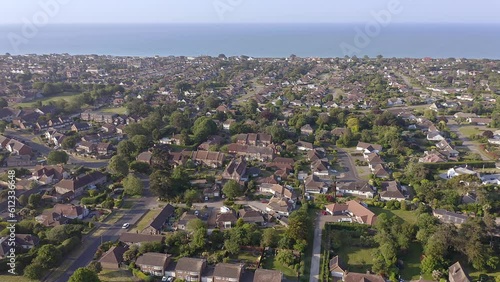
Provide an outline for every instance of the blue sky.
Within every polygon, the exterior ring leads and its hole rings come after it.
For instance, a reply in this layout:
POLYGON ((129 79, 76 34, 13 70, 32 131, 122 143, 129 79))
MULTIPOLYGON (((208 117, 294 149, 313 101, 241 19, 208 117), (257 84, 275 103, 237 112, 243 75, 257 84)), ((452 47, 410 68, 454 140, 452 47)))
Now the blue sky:
POLYGON ((387 8, 388 3, 392 1, 399 2, 403 11, 392 16, 392 22, 420 22, 424 23, 445 22, 476 23, 500 23, 500 18, 497 13, 500 9, 500 1, 496 0, 337 0, 143 0, 139 1, 125 0, 2 0, 0 6, 0 24, 23 23, 23 19, 33 21, 33 17, 43 11, 41 3, 60 2, 59 10, 51 15, 48 22, 52 24, 65 23, 198 23, 227 23, 242 22, 269 23, 273 22, 282 23, 298 22, 302 23, 329 22, 338 23, 361 22, 373 20, 373 13, 387 8))

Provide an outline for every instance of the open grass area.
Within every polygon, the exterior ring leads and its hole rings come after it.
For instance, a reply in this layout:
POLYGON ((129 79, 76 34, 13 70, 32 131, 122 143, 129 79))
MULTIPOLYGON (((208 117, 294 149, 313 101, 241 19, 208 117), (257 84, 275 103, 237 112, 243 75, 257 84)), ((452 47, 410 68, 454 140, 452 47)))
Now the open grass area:
POLYGON ((106 108, 98 110, 101 112, 112 113, 113 113, 121 115, 127 113, 127 111, 126 107, 114 107, 110 108, 106 108))
POLYGON ((378 248, 365 248, 353 246, 346 246, 341 248, 338 254, 340 258, 344 258, 348 261, 343 262, 348 266, 349 271, 354 272, 359 272, 364 273, 368 270, 371 270, 373 264, 372 255, 373 251, 378 248))
POLYGON ((103 282, 118 282, 135 281, 131 272, 126 270, 104 270, 99 273, 99 279, 103 282))
POLYGON ((16 104, 16 106, 25 107, 32 107, 39 101, 40 101, 45 105, 52 101, 56 101, 62 99, 66 100, 67 102, 71 102, 78 97, 82 93, 72 92, 64 92, 60 94, 60 95, 48 97, 40 99, 35 100, 31 102, 22 103, 16 104))
POLYGON ((136 230, 141 231, 145 228, 146 228, 148 224, 152 221, 154 217, 158 215, 161 210, 159 209, 154 209, 156 210, 151 210, 146 213, 136 224, 132 230, 129 232, 135 232, 136 230))
POLYGON ((370 207, 369 209, 377 215, 377 216, 383 213, 387 214, 390 217, 396 216, 397 217, 404 221, 414 224, 417 220, 417 216, 415 212, 413 211, 394 210, 390 210, 382 208, 376 207, 370 207))
POLYGON ((481 274, 485 274, 491 277, 496 278, 500 278, 500 270, 498 270, 495 272, 487 273, 478 271, 470 272, 469 275, 470 276, 472 281, 479 281, 479 277, 481 274))
MULTIPOLYGON (((401 257, 404 263, 404 267, 401 271, 401 278, 405 280, 418 280, 420 276, 420 257, 423 252, 422 247, 420 243, 415 242, 411 244, 407 254, 401 257)), ((429 274, 428 277, 424 274, 424 279, 432 279, 432 275, 429 274)))
POLYGON ((459 129, 460 133, 461 133, 467 137, 471 137, 469 136, 474 135, 480 134, 482 133, 482 129, 481 131, 478 126, 474 125, 469 125, 467 126, 461 126, 459 129))

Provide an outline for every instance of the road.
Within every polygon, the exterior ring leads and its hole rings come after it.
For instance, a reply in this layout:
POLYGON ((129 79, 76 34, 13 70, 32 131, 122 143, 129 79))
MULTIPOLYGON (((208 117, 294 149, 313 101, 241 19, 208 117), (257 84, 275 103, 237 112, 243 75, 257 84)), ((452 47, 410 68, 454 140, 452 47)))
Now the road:
POLYGON ((319 281, 320 270, 321 248, 321 243, 322 233, 324 225, 322 227, 321 224, 321 214, 316 215, 315 223, 314 227, 315 226, 313 242, 313 249, 312 253, 310 273, 310 277, 309 281, 311 282, 315 282, 319 281))
POLYGON ((343 176, 342 178, 338 177, 336 182, 352 182, 357 181, 360 179, 357 172, 356 167, 351 156, 350 157, 349 153, 342 149, 337 148, 337 154, 338 162, 344 170, 342 172, 343 176))
MULTIPOLYGON (((463 142, 461 147, 466 147, 470 152, 478 154, 481 156, 482 160, 488 161, 492 159, 483 151, 472 141, 469 138, 469 137, 460 132, 460 126, 454 123, 450 122, 448 124, 450 131, 455 132, 460 140, 463 142)), ((449 121, 453 117, 448 117, 449 121)))
POLYGON ((148 179, 142 179, 145 183, 144 196, 138 199, 133 207, 115 223, 111 225, 105 224, 100 225, 98 229, 90 235, 84 239, 83 245, 85 246, 85 250, 77 257, 69 256, 71 257, 65 259, 72 261, 70 266, 59 278, 55 279, 48 277, 42 281, 66 282, 76 269, 87 266, 92 261, 97 250, 101 243, 101 242, 116 241, 122 233, 127 232, 127 229, 121 228, 124 223, 129 223, 132 225, 136 223, 144 214, 152 208, 158 205, 157 198, 150 193, 148 179), (100 232, 103 234, 99 236, 100 232))

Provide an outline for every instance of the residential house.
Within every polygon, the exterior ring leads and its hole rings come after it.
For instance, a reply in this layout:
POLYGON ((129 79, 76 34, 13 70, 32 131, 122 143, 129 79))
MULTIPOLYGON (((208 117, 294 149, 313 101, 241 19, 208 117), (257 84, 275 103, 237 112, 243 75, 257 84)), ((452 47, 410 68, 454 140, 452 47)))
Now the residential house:
POLYGON ((339 257, 340 256, 334 256, 329 262, 329 269, 332 277, 337 278, 343 278, 345 274, 347 269, 341 261, 339 257))
POLYGON ((170 255, 166 254, 160 253, 147 252, 138 257, 135 264, 142 272, 156 276, 164 276, 166 269, 170 261, 170 255))
POLYGON ((93 171, 93 172, 73 178, 69 179, 63 179, 59 181, 59 182, 55 184, 55 189, 58 194, 64 194, 70 192, 74 194, 69 198, 77 197, 83 193, 84 189, 96 185, 101 184, 107 181, 106 175, 105 175, 98 171, 93 171))
POLYGON ((62 213, 51 211, 53 210, 48 210, 50 211, 45 211, 40 215, 36 217, 35 218, 36 221, 47 227, 53 227, 65 224, 70 220, 66 217, 61 214, 62 213))
POLYGON ((451 282, 470 282, 472 281, 461 265, 458 261, 448 268, 448 281, 451 282))
POLYGON ((84 121, 93 121, 98 123, 102 123, 111 124, 115 121, 113 120, 119 115, 112 113, 92 112, 84 112, 80 114, 80 119, 84 121))
POLYGON ((342 128, 336 127, 338 128, 333 129, 331 132, 332 135, 338 137, 342 136, 343 135, 347 132, 347 129, 346 128, 342 128))
POLYGON ((439 152, 437 151, 425 151, 424 154, 425 155, 421 158, 419 158, 419 162, 424 163, 434 163, 445 162, 447 161, 445 156, 439 152))
POLYGON ((372 172, 375 177, 379 178, 383 178, 385 179, 390 178, 390 173, 383 164, 378 164, 373 168, 372 172))
POLYGON ((267 166, 267 167, 279 169, 286 169, 293 170, 294 168, 294 162, 293 158, 275 157, 272 162, 268 163, 267 166))
POLYGON ((163 243, 165 239, 165 237, 160 235, 156 235, 144 234, 133 232, 125 232, 120 235, 119 241, 125 244, 130 245, 139 245, 139 246, 143 243, 153 243, 155 242, 159 243, 163 243))
MULTIPOLYGON (((237 218, 234 212, 235 211, 230 210, 228 211, 226 210, 222 212, 217 214, 216 219, 216 226, 221 229, 227 229, 231 228, 236 225, 237 218)), ((221 210, 224 208, 223 206, 221 210)))
POLYGON ((223 179, 231 179, 239 182, 241 180, 246 180, 245 176, 247 168, 247 163, 245 159, 243 158, 239 158, 237 159, 233 159, 227 166, 222 174, 223 179))
POLYGON ((92 142, 86 141, 82 141, 78 143, 76 150, 79 152, 90 154, 97 152, 97 144, 92 142))
POLYGON ((279 197, 275 197, 273 196, 269 201, 269 202, 266 207, 266 211, 272 213, 279 215, 286 216, 288 216, 295 207, 295 203, 291 200, 285 198, 279 197))
POLYGON ((109 143, 101 142, 97 144, 97 151, 98 155, 104 156, 108 155, 112 152, 111 148, 111 144, 109 143))
POLYGON ((279 271, 259 268, 255 271, 253 282, 279 282, 283 281, 283 273, 279 271))
POLYGON ((274 149, 270 147, 263 147, 248 145, 244 145, 233 143, 228 145, 228 152, 237 156, 242 156, 249 160, 254 160, 265 161, 272 160, 274 156, 274 149))
POLYGON ((218 263, 215 267, 213 274, 213 282, 227 282, 225 281, 234 282, 239 282, 243 273, 243 266, 244 265, 240 264, 218 263))
POLYGON ((123 254, 128 250, 128 246, 126 245, 124 246, 112 246, 99 260, 103 269, 118 270, 119 270, 123 262, 123 254))
POLYGON ((266 147, 272 144, 272 139, 271 135, 262 133, 249 133, 247 134, 238 134, 236 137, 236 143, 242 145, 259 146, 266 147))
POLYGON ((29 250, 39 245, 39 239, 37 236, 30 234, 15 234, 13 240, 10 239, 10 236, 5 236, 0 238, 0 259, 4 258, 10 253, 10 249, 14 247, 19 248, 26 250, 29 250), (13 246, 12 246, 10 242, 15 242, 13 246))
POLYGON ((328 161, 326 157, 325 159, 325 154, 319 150, 318 149, 315 149, 307 151, 307 158, 310 162, 314 162, 318 160, 328 161))
POLYGON ((209 198, 209 199, 219 197, 221 196, 221 185, 216 183, 208 187, 203 190, 203 196, 209 198))
POLYGON ((141 233, 146 234, 161 234, 161 233, 166 225, 170 222, 171 218, 175 216, 175 209, 172 205, 168 204, 164 207, 163 207, 159 214, 154 217, 147 227, 142 230, 141 233))
POLYGON ((152 157, 152 152, 148 151, 147 151, 139 154, 136 158, 137 161, 139 162, 143 162, 151 165, 152 157))
POLYGON ((238 212, 238 217, 242 219, 243 219, 244 222, 249 223, 254 223, 260 225, 262 225, 265 221, 261 213, 258 211, 251 209, 250 209, 246 208, 248 209, 240 209, 238 212))
POLYGON ((325 210, 332 215, 338 215, 342 216, 343 215, 347 217, 341 221, 356 222, 369 225, 373 225, 376 220, 376 215, 366 207, 362 204, 354 200, 350 200, 344 204, 336 203, 325 206, 325 210))
POLYGON ((224 153, 218 152, 202 151, 198 150, 193 152, 191 158, 194 162, 215 168, 221 167, 224 161, 225 157, 224 153))
POLYGON ((29 146, 17 140, 13 139, 6 138, 5 136, 0 136, 0 143, 2 144, 2 148, 3 148, 8 151, 13 155, 32 155, 33 153, 32 148, 29 146))
POLYGON ((223 125, 223 129, 227 131, 229 131, 232 124, 236 122, 236 120, 232 119, 226 119, 228 120, 224 121, 223 125))
POLYGON ((366 154, 373 153, 378 153, 382 151, 382 146, 377 144, 373 144, 362 142, 358 142, 357 147, 356 145, 356 150, 361 151, 366 154))
POLYGON ((8 167, 19 167, 32 166, 34 162, 31 160, 31 156, 29 155, 14 155, 8 157, 5 162, 8 167))
POLYGON ((492 119, 490 118, 472 117, 474 118, 468 118, 467 121, 472 124, 483 125, 489 125, 492 121, 492 119))
POLYGON ((116 127, 112 124, 105 124, 101 126, 101 130, 104 132, 109 133, 114 133, 116 131, 116 127))
POLYGON ((31 179, 33 179, 43 184, 50 184, 55 183, 63 179, 64 178, 68 178, 69 174, 67 173, 62 165, 55 165, 49 166, 41 165, 37 165, 33 170, 31 179))
POLYGON ((307 193, 323 193, 321 194, 327 193, 329 188, 327 184, 319 179, 318 176, 314 175, 309 175, 304 179, 305 191, 307 193))
POLYGON ((178 260, 175 269, 175 279, 182 279, 186 281, 199 282, 202 280, 202 275, 207 265, 206 259, 183 257, 178 260))
POLYGON ((301 134, 306 135, 312 135, 314 133, 314 129, 310 126, 312 125, 307 124, 305 125, 300 128, 301 134))
POLYGON ((314 148, 312 143, 303 141, 300 141, 294 144, 296 145, 298 150, 302 151, 306 151, 313 150, 314 148))
POLYGON ((463 175, 477 175, 478 173, 473 170, 469 169, 466 165, 465 167, 458 167, 450 168, 447 172, 447 176, 448 178, 452 178, 456 176, 463 175))
POLYGON ((375 274, 365 273, 361 273, 349 272, 344 275, 342 282, 347 282, 385 282, 386 280, 382 276, 375 274))
POLYGON ((466 222, 468 218, 466 215, 448 211, 441 209, 436 209, 434 210, 433 211, 433 215, 441 221, 445 223, 454 224, 459 226, 460 225, 466 222))
POLYGON ((373 186, 372 186, 366 181, 360 181, 356 182, 349 182, 342 185, 337 186, 337 192, 341 193, 343 195, 348 195, 359 196, 367 198, 373 198, 375 194, 375 190, 373 186))
POLYGON ((381 187, 379 191, 380 199, 383 201, 388 201, 393 200, 402 201, 406 200, 406 198, 403 194, 402 192, 402 188, 397 181, 386 181, 381 183, 381 187))
POLYGON ((445 137, 442 136, 440 132, 428 132, 426 138, 427 140, 432 141, 436 141, 436 142, 445 140, 445 137))
POLYGON ((330 164, 326 161, 318 159, 318 160, 315 161, 311 163, 311 170, 313 173, 313 175, 322 176, 328 176, 330 173, 329 168, 330 170, 330 164))
POLYGON ((83 123, 79 122, 77 123, 73 123, 72 127, 71 125, 71 130, 77 132, 81 132, 86 131, 90 129, 90 124, 86 123, 83 123))

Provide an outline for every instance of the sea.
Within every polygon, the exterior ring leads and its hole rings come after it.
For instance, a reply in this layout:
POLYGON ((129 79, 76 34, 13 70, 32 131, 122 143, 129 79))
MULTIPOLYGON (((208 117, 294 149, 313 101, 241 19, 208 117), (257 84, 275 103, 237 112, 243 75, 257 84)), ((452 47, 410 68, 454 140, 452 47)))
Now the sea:
POLYGON ((276 57, 288 57, 293 54, 300 57, 338 57, 353 56, 362 57, 366 56, 373 57, 379 56, 405 58, 475 58, 500 59, 500 24, 384 24, 368 23, 334 24, 95 24, 75 24, 35 26, 23 25, 0 25, 0 54, 9 53, 13 55, 24 54, 43 54, 66 53, 73 55, 91 54, 123 56, 197 56, 204 55, 215 56, 222 54, 227 56, 276 57))

